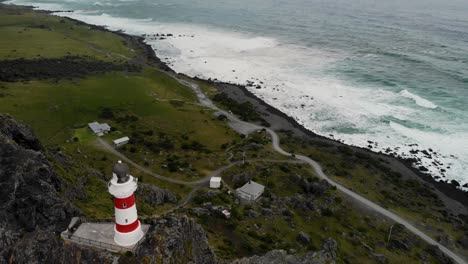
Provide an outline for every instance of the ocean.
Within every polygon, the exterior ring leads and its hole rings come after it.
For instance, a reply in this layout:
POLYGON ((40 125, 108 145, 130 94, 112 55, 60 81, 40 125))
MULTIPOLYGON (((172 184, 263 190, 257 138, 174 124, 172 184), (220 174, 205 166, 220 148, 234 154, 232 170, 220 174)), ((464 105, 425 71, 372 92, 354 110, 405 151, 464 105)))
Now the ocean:
POLYGON ((48 10, 74 10, 57 14, 137 35, 143 35, 159 57, 177 72, 198 77, 246 85, 249 90, 271 105, 297 120, 301 124, 315 133, 353 145, 417 160, 414 166, 431 174, 437 180, 450 181, 455 180, 468 189, 468 2, 461 0, 396 0, 392 1, 374 0, 176 0, 169 1, 153 0, 49 0, 33 1, 11 0, 6 3, 29 5, 48 10))

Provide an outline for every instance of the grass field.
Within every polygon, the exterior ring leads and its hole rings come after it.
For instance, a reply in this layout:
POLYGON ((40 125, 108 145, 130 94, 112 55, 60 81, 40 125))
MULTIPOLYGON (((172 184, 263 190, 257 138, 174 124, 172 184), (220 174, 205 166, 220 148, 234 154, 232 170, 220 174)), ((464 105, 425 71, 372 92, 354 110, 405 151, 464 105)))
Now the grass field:
POLYGON ((0 20, 0 33, 2 37, 0 40, 0 58, 5 59, 30 58, 57 58, 71 55, 90 56, 105 60, 122 60, 122 58, 107 56, 107 53, 117 53, 129 57, 134 57, 137 55, 125 43, 124 38, 111 33, 91 29, 76 22, 62 18, 39 13, 25 13, 17 14, 10 10, 16 7, 10 7, 6 10, 2 8, 0 20), (103 49, 106 53, 99 51, 103 49))

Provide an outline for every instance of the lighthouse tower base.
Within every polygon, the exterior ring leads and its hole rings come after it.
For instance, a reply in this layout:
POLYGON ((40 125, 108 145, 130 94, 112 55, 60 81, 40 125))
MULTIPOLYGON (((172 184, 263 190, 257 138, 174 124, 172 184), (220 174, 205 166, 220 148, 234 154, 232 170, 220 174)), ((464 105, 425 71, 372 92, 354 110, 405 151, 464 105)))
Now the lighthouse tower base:
POLYGON ((123 246, 116 243, 115 238, 115 223, 105 223, 101 222, 97 223, 87 222, 83 222, 77 227, 69 228, 61 234, 62 238, 75 243, 108 250, 112 252, 125 252, 129 251, 134 252, 139 244, 144 240, 144 237, 148 231, 150 227, 150 225, 141 224, 142 235, 142 239, 136 244, 128 246, 123 246))
POLYGON ((140 221, 138 221, 138 227, 134 230, 132 232, 128 232, 124 233, 123 232, 119 232, 116 227, 114 227, 115 235, 114 234, 114 239, 115 243, 121 246, 127 247, 130 246, 137 244, 143 237, 143 232, 141 226, 140 221))

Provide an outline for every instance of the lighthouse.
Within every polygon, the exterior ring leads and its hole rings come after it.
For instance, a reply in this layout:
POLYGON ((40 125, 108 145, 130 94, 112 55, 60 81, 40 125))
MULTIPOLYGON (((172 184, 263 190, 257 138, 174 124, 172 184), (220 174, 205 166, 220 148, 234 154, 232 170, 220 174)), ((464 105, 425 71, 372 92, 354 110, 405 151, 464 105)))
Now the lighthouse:
POLYGON ((108 185, 109 192, 114 196, 115 218, 115 228, 114 240, 118 245, 125 246, 131 246, 136 244, 143 236, 140 220, 139 222, 138 217, 134 193, 137 189, 137 183, 138 179, 130 175, 129 168, 128 166, 120 161, 118 161, 113 168, 113 176, 108 185))

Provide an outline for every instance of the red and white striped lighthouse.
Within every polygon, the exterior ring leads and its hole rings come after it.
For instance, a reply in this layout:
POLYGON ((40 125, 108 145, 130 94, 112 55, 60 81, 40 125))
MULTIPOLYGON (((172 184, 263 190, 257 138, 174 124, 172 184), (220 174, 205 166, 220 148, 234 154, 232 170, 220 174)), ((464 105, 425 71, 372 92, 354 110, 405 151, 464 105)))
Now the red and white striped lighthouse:
POLYGON ((138 218, 134 193, 137 188, 137 183, 138 179, 130 175, 128 166, 120 161, 113 166, 113 176, 108 185, 109 192, 114 196, 115 214, 115 230, 114 241, 121 246, 130 246, 135 244, 144 236, 141 228, 141 224, 138 218))

